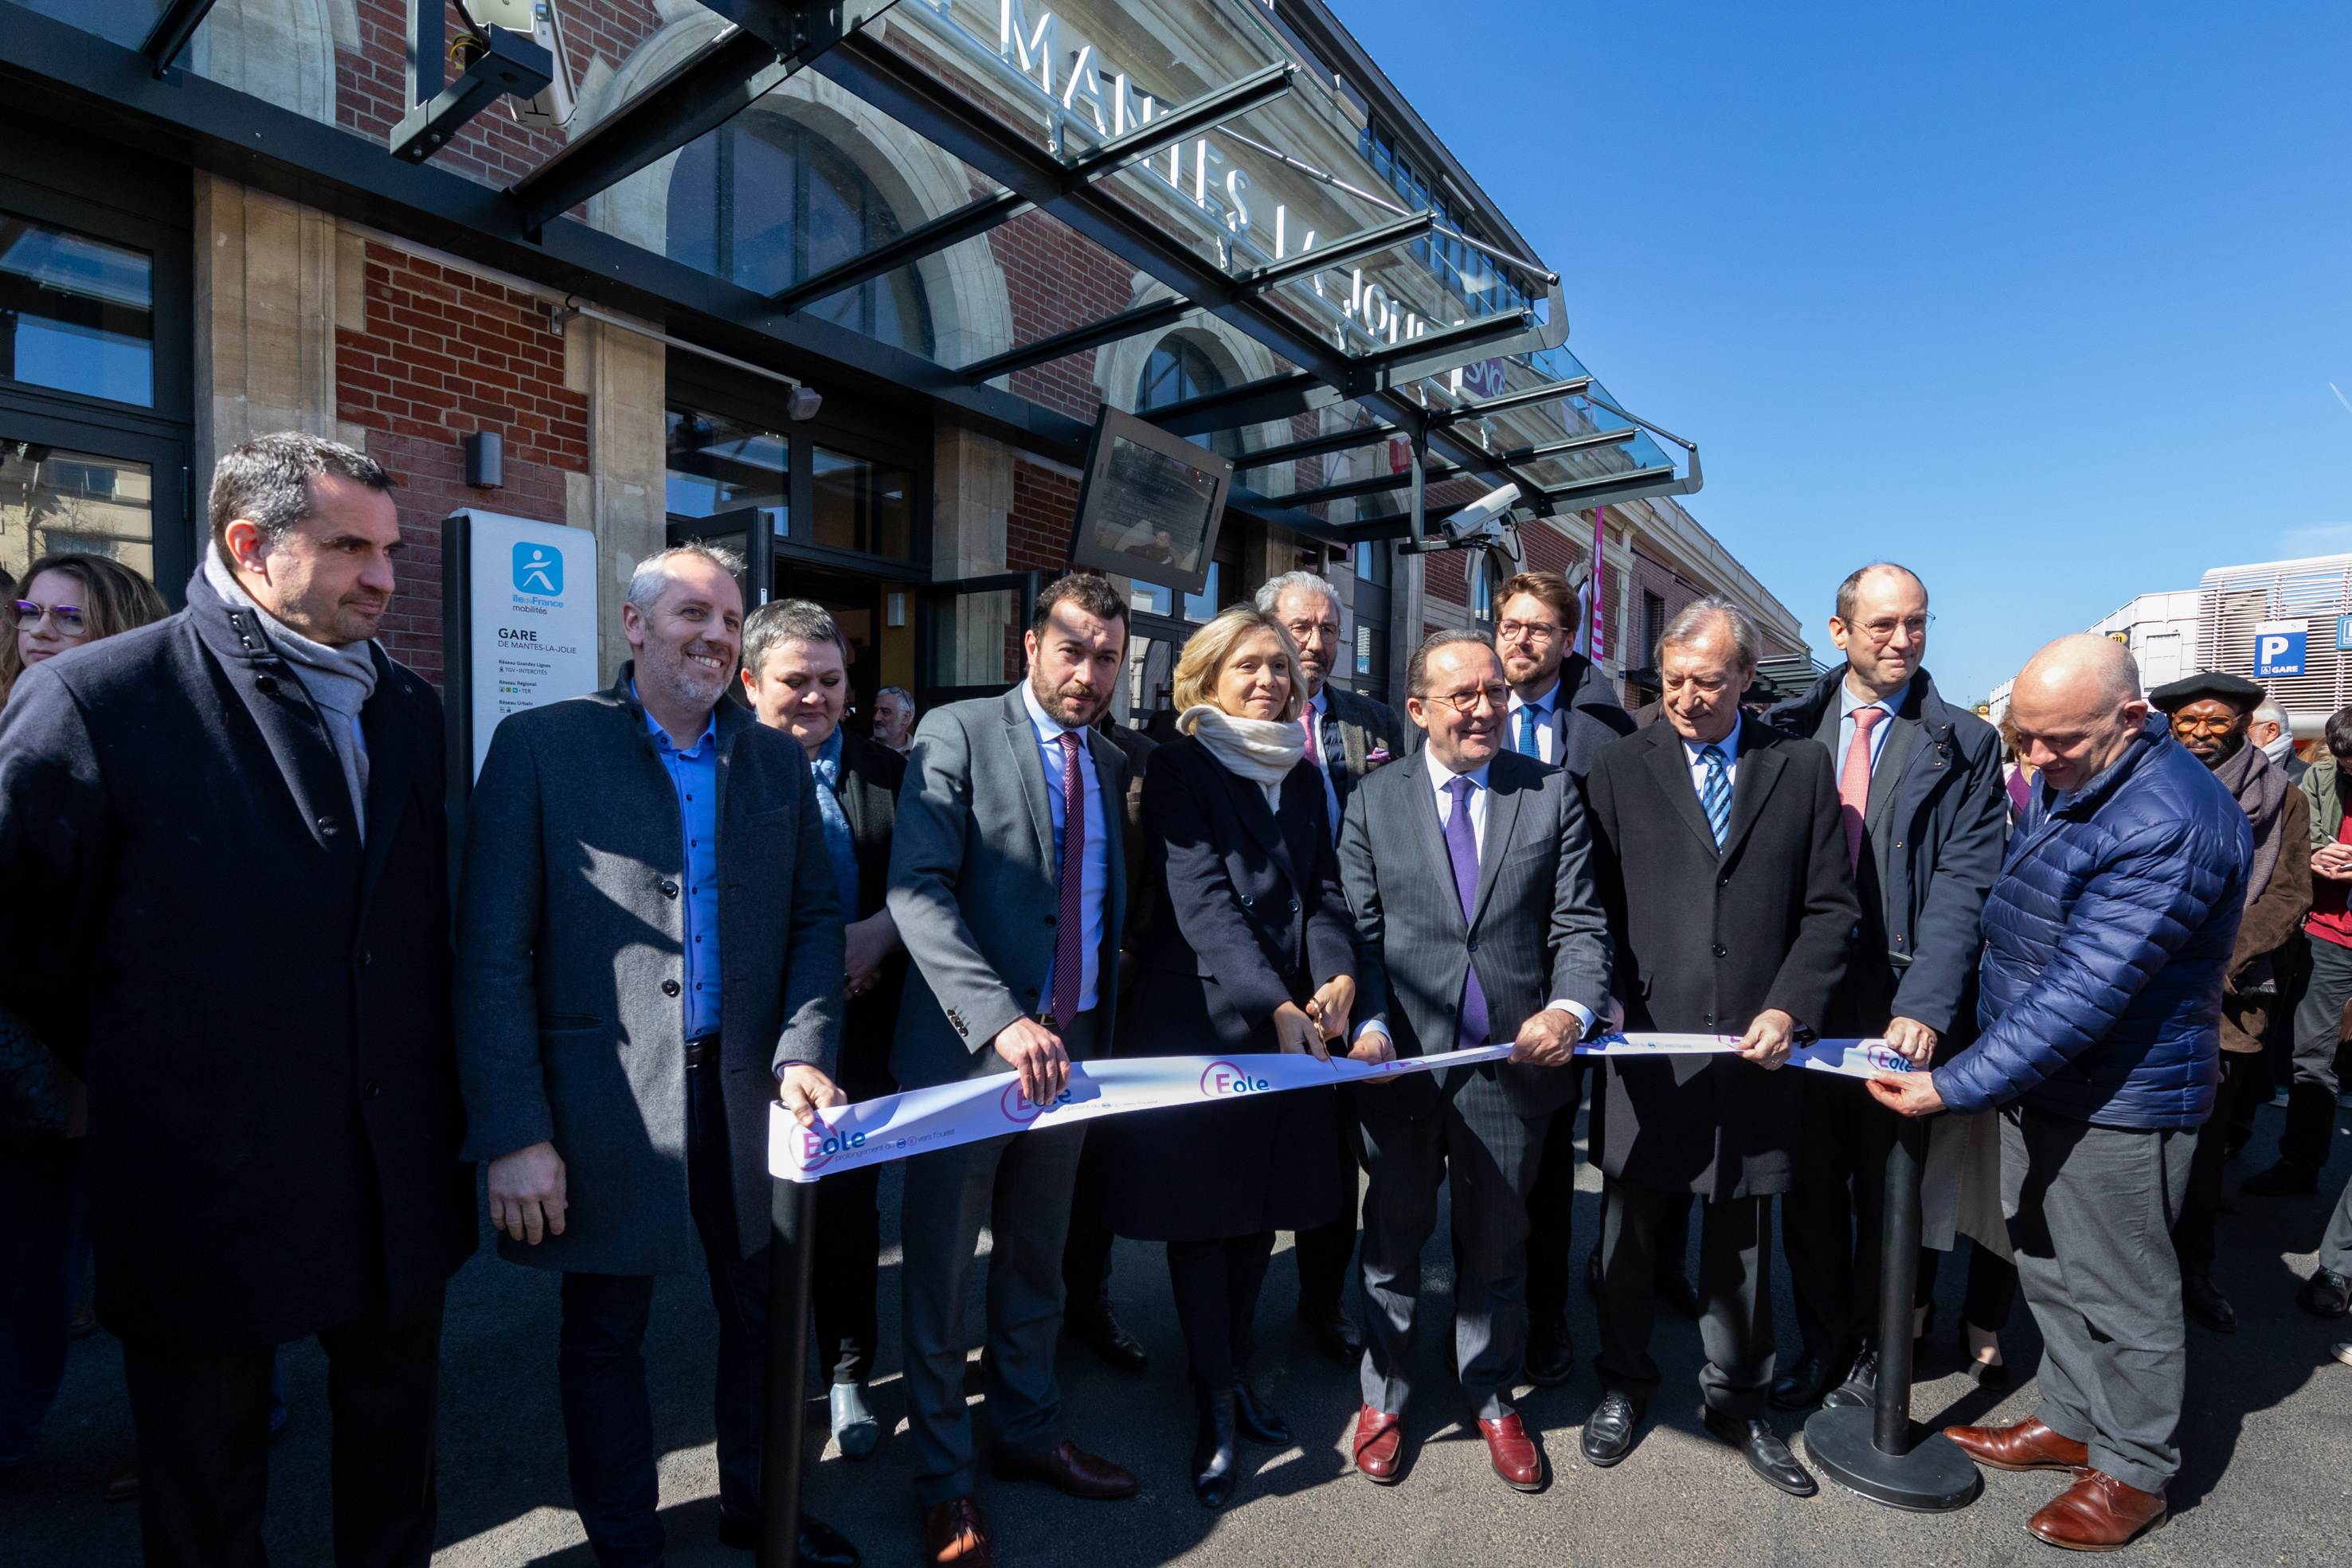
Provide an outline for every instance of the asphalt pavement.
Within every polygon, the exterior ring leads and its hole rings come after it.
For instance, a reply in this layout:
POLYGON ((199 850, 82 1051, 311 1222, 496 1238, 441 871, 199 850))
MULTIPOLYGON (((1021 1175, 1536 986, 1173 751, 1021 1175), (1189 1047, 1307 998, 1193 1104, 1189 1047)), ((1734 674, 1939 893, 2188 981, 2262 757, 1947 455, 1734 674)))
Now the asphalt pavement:
MULTIPOLYGON (((1192 1405, 1159 1249, 1121 1242, 1113 1288, 1120 1314, 1152 1352, 1147 1375, 1120 1375, 1066 1339, 1060 1362, 1068 1435, 1139 1474, 1142 1495, 1124 1504, 1081 1504, 1036 1487, 981 1483, 1002 1563, 1120 1568, 1171 1563, 1733 1565, 2055 1563, 2063 1560, 2021 1528, 2063 1478, 1990 1472, 1970 1507, 1934 1517, 1894 1512, 1835 1489, 1801 1501, 1769 1490, 1696 1421, 1697 1329, 1662 1315, 1654 1349, 1666 1381, 1632 1456, 1604 1473, 1578 1457, 1577 1430, 1599 1395, 1589 1364, 1597 1338, 1590 1301, 1578 1291, 1571 1311, 1581 1367, 1567 1387, 1526 1392, 1519 1407, 1552 1466, 1547 1490, 1521 1496, 1496 1479, 1446 1362, 1452 1272, 1443 1222, 1425 1258, 1422 1391, 1407 1416, 1409 1469, 1399 1486, 1377 1489, 1354 1473, 1346 1443, 1358 1400, 1354 1373, 1319 1358, 1295 1316, 1296 1274, 1284 1239, 1264 1297, 1254 1383, 1287 1417, 1301 1444, 1285 1454, 1244 1449, 1247 1471, 1232 1506, 1215 1514, 1196 1506, 1186 1478, 1192 1405)), ((2352 1321, 2317 1322, 2293 1304, 2334 1197, 2352 1171, 2352 1136, 2345 1136, 2316 1197, 2239 1200, 2240 1215, 2224 1218, 2215 1278, 2242 1317, 2234 1336, 2190 1325, 2190 1375, 2172 1520, 2121 1560, 2153 1564, 2352 1564, 2352 1371, 2326 1354, 2352 1321)), ((594 1568, 568 1496, 554 1372, 557 1277, 500 1262, 486 1246, 452 1281, 442 1367, 440 1568, 594 1568)), ((105 1503, 100 1490, 132 1448, 117 1345, 102 1333, 79 1342, 41 1452, 0 1480, 0 1561, 19 1568, 131 1568, 140 1561, 136 1505, 105 1503)), ((672 1568, 750 1568, 751 1556, 719 1545, 710 1396, 716 1320, 698 1276, 662 1281, 648 1352, 672 1568)), ((920 1547, 898 1369, 896 1248, 882 1271, 883 1353, 875 1404, 892 1432, 871 1459, 852 1465, 828 1446, 807 1464, 807 1507, 852 1536, 873 1565, 913 1563, 920 1547)), ((268 1541, 280 1566, 331 1563, 326 1362, 313 1341, 280 1352, 290 1419, 273 1458, 268 1541)), ((1954 1343, 1964 1268, 1941 1271, 1937 1333, 1923 1347, 1913 1413, 1924 1424, 2017 1420, 2033 1412, 2038 1339, 2021 1300, 2003 1341, 2015 1369, 2007 1390, 1982 1390, 1964 1373, 1954 1343)), ((1598 1177, 1585 1168, 1576 1219, 1577 1264, 1597 1234, 1598 1177)), ((2268 1162, 2282 1116, 2265 1108, 2249 1157, 2231 1164, 2231 1184, 2268 1162)), ((1776 1255, 1775 1314, 1784 1359, 1796 1354, 1795 1321, 1776 1255)), ((810 1431, 824 1434, 824 1406, 811 1402, 810 1431)), ((896 1172, 884 1182, 895 1235, 896 1172)), ((980 1404, 977 1353, 968 1386, 980 1404)))

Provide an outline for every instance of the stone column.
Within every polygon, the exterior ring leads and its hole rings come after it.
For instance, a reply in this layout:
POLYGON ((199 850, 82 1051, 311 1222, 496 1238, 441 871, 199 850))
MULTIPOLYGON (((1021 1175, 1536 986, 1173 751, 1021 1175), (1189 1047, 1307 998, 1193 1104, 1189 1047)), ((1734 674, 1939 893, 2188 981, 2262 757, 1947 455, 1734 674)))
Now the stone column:
POLYGON ((590 394, 588 472, 566 474, 566 522, 594 532, 604 579, 600 590, 600 669, 608 683, 631 655, 619 616, 630 576, 640 560, 666 547, 665 469, 666 346, 645 334, 576 317, 566 329, 565 378, 568 388, 590 394))

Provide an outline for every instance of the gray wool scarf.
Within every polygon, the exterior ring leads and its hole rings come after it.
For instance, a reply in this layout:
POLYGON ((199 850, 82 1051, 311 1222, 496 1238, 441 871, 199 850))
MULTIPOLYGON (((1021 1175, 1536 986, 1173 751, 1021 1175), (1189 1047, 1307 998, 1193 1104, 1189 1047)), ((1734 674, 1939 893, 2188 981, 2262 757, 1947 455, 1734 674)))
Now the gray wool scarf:
POLYGON ((2213 770, 2216 777, 2245 810, 2253 834, 2254 851, 2244 902, 2249 908, 2265 888, 2280 855, 2283 810, 2290 784, 2284 770, 2270 760, 2263 748, 2248 744, 2213 770))
POLYGON ((320 711, 352 800, 354 822, 364 842, 369 761, 361 719, 362 710, 376 686, 377 674, 369 640, 338 648, 320 643, 289 628, 256 601, 221 559, 216 547, 203 552, 206 581, 227 604, 255 612, 271 643, 293 668, 299 682, 320 711))

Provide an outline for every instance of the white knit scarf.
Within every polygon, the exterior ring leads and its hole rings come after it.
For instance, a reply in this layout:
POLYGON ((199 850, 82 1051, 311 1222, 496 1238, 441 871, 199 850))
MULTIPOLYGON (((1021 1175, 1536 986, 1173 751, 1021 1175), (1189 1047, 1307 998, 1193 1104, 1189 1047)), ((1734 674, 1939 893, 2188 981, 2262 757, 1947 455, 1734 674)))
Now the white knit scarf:
POLYGON ((1203 704, 1188 708, 1177 720, 1176 728, 1199 739, 1219 764, 1238 778, 1258 784, 1271 809, 1278 810, 1281 783, 1303 758, 1306 739, 1303 728, 1297 722, 1265 721, 1230 716, 1213 706, 1203 704))

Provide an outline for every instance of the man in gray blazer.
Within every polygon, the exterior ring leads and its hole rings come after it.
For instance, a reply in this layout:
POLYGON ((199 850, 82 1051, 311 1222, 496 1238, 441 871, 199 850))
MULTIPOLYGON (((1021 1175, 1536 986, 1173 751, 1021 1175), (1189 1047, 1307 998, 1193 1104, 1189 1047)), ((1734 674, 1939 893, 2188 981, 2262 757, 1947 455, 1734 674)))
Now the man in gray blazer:
POLYGON ((1475 632, 1451 630, 1431 636, 1410 660, 1408 714, 1428 737, 1420 753, 1368 779, 1349 805, 1339 847, 1343 882, 1360 929, 1360 1038, 1385 1033, 1401 1057, 1512 1041, 1510 1061, 1453 1070, 1440 1084, 1424 1072, 1355 1092, 1362 1161, 1370 1174, 1361 1266, 1369 1322, 1353 1448, 1360 1471, 1381 1485, 1401 1479, 1402 1416, 1415 1345, 1422 1249, 1435 1225, 1437 1180, 1446 1177, 1461 1257, 1454 1334, 1458 1372, 1499 1477, 1518 1491, 1543 1486, 1543 1459, 1507 1399, 1527 1347, 1527 1204, 1548 1139, 1570 1134, 1553 1113, 1575 1105, 1579 1073, 1572 1050, 1606 1008, 1612 950, 1593 878, 1591 839, 1581 796, 1570 775, 1503 748, 1509 689, 1496 652, 1475 632))
POLYGON ((987 1298, 986 1390, 995 1440, 990 1469, 1000 1480, 1038 1479, 1075 1497, 1102 1500, 1133 1496, 1135 1477, 1062 1438, 1054 1356, 1064 1305, 1061 1260, 1086 1128, 1019 1131, 1067 1088, 1069 1061, 1107 1054, 1112 1036, 1125 884, 1121 802, 1127 784, 1124 753, 1094 727, 1124 675, 1126 605, 1107 577, 1072 572, 1041 593, 1025 639, 1027 674, 1010 693, 934 709, 920 721, 895 822, 888 906, 913 961, 899 1014, 891 1071, 904 1091, 1001 1073, 1006 1134, 908 1159, 901 1219, 905 1382, 928 1563, 988 1568, 993 1549, 974 1499, 975 1451, 965 1394, 967 1289, 983 1225, 993 1236, 987 1298))
MULTIPOLYGON (((841 1097, 829 1078, 838 1048, 845 967, 844 919, 809 765, 798 743, 721 696, 738 663, 742 610, 731 556, 695 543, 650 556, 635 569, 621 619, 635 653, 610 691, 514 714, 499 725, 472 797, 457 923, 457 1037, 468 1128, 465 1158, 488 1161, 488 1201, 505 1258, 563 1272, 559 1375, 574 1502, 602 1568, 636 1568, 663 1561, 652 1418, 642 1352, 656 1275, 688 1270, 698 1233, 721 1319, 717 1382, 721 1542, 753 1547, 759 1514, 771 1216, 766 1158, 769 1108, 780 1096, 804 1121, 841 1097)), ((848 1542, 803 1515, 800 1563, 854 1563, 848 1542)))

